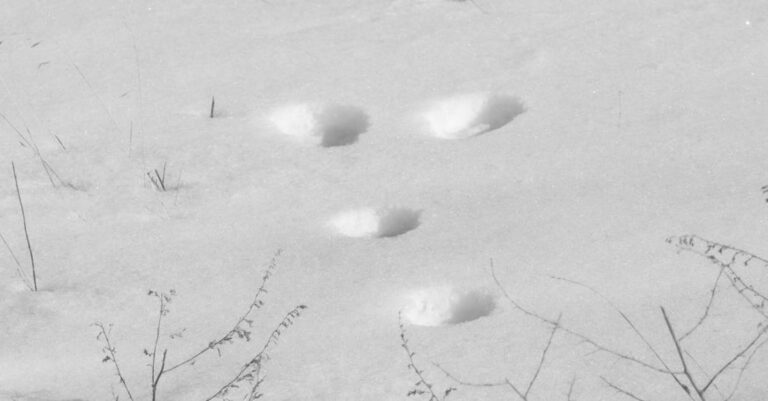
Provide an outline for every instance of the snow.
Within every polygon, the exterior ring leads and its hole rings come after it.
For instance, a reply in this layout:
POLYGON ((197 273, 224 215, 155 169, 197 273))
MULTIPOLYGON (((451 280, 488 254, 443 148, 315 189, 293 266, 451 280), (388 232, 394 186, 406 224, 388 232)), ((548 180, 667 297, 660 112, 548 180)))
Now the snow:
MULTIPOLYGON (((694 326, 706 307, 719 268, 697 254, 677 253, 665 238, 690 234, 768 256, 768 208, 760 188, 768 183, 765 99, 768 88, 768 3, 756 0, 733 2, 589 0, 585 1, 309 0, 252 1, 136 0, 48 2, 5 0, 0 13, 0 231, 28 278, 30 263, 11 162, 16 166, 41 291, 28 291, 6 246, 0 243, 0 401, 43 401, 127 399, 103 350, 94 322, 105 323, 136 401, 151 399, 149 362, 143 351, 153 346, 159 306, 147 291, 176 292, 160 331, 159 349, 168 350, 168 363, 178 363, 226 333, 248 307, 276 250, 282 249, 254 317, 250 343, 240 339, 162 377, 158 401, 205 400, 254 357, 286 313, 300 303, 309 306, 270 348, 262 392, 267 400, 405 400, 416 381, 398 332, 401 312, 416 362, 438 388, 454 385, 432 362, 469 381, 527 383, 535 372, 552 326, 518 309, 523 307, 612 348, 657 365, 658 360, 616 310, 622 310, 674 370, 680 365, 659 309, 663 305, 680 333, 694 326), (146 174, 164 166, 172 191, 156 191, 146 174), (208 117, 215 96, 215 118, 208 117)), ((601 376, 647 400, 674 401, 687 397, 669 377, 599 351, 575 336, 558 329, 529 400, 565 400, 573 382, 572 400, 614 400, 622 398, 601 376)), ((761 319, 722 278, 706 324, 683 342, 698 380, 716 371, 750 340, 761 319)), ((768 348, 755 353, 732 401, 765 399, 768 348)), ((507 400, 515 397, 506 387, 460 387, 448 400, 507 400)), ((724 400, 738 377, 740 359, 706 399, 724 400)))

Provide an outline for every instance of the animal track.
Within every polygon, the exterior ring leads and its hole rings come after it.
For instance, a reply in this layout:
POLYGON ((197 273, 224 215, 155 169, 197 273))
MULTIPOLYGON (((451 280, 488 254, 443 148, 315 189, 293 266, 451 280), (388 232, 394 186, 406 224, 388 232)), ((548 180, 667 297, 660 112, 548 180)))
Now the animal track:
POLYGON ((525 111, 524 106, 519 99, 504 95, 489 93, 472 93, 451 97, 435 103, 424 115, 432 134, 437 137, 445 139, 463 139, 497 129, 507 124, 517 116, 525 111))
POLYGON ((462 290, 450 287, 434 287, 426 288, 416 291, 410 295, 409 302, 403 310, 403 315, 410 324, 425 326, 435 326, 456 324, 471 321, 490 314, 496 308, 495 297, 484 289, 462 290))
POLYGON ((331 219, 330 224, 338 233, 345 236, 358 238, 365 237, 393 237, 403 234, 416 228, 419 224, 420 212, 405 208, 383 208, 379 209, 371 208, 362 208, 343 212, 335 216, 331 219))
POLYGON ((361 109, 353 106, 333 104, 302 104, 289 105, 276 110, 272 113, 269 119, 282 133, 293 137, 302 142, 325 147, 342 146, 356 142, 359 135, 366 131, 369 125, 369 119, 366 113, 361 109))

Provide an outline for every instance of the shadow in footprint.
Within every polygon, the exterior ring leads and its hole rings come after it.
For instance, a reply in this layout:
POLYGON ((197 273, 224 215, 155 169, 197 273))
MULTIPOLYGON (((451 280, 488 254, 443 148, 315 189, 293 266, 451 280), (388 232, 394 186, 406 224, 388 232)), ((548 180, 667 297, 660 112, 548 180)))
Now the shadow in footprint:
POLYGON ((369 119, 365 112, 361 109, 353 106, 337 105, 331 105, 326 107, 318 117, 322 134, 320 145, 324 147, 342 146, 354 143, 358 140, 359 135, 365 132, 369 126, 369 119))
POLYGON ((457 324, 470 321, 489 315, 496 307, 494 297, 488 293, 476 290, 463 294, 453 306, 452 314, 450 318, 446 319, 445 324, 457 324))
POLYGON ((478 117, 477 124, 484 124, 488 126, 486 132, 494 130, 502 127, 509 123, 525 111, 525 107, 519 98, 503 95, 492 95, 487 99, 486 106, 478 117))
POLYGON ((414 210, 403 208, 395 208, 388 210, 383 214, 379 223, 379 237, 392 237, 400 235, 412 230, 418 227, 420 223, 420 217, 421 211, 414 210))

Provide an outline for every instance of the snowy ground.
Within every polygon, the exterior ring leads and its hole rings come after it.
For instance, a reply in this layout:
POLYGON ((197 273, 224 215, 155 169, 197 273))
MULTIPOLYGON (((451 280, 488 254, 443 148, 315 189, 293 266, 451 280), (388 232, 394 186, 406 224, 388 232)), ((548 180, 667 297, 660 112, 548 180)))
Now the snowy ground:
MULTIPOLYGON (((592 287, 625 312, 674 369, 680 364, 658 308, 664 305, 680 331, 697 323, 719 270, 712 263, 664 243, 667 236, 692 233, 768 256, 768 211, 760 187, 768 183, 766 94, 768 90, 768 3, 758 0, 701 1, 301 0, 241 1, 151 0, 6 0, 0 8, 0 231, 28 273, 29 259, 10 162, 16 165, 41 291, 27 291, 5 244, 0 250, 0 400, 34 401, 127 399, 110 363, 104 363, 94 321, 109 324, 120 365, 136 400, 150 400, 150 371, 142 351, 153 345, 158 305, 146 292, 176 290, 160 338, 170 363, 182 360, 228 330, 248 306, 275 251, 283 249, 257 318, 252 341, 232 344, 164 377, 157 394, 159 400, 205 400, 227 381, 256 353, 281 317, 298 303, 309 306, 272 349, 262 390, 268 400, 404 400, 417 380, 401 347, 398 314, 401 310, 418 365, 439 390, 452 384, 431 361, 470 382, 510 381, 524 387, 535 371, 550 328, 515 309, 492 279, 489 260, 508 295, 524 306, 591 338, 649 363, 658 361, 608 303, 588 289, 550 276, 562 277, 592 287), (167 192, 156 191, 146 174, 166 165, 167 192), (45 159, 60 177, 53 187, 40 160, 45 159), (215 118, 209 118, 211 96, 216 96, 215 118)), ((689 399, 670 377, 598 352, 575 336, 557 332, 529 400, 568 400, 591 400, 631 399, 601 381, 601 376, 648 401, 689 399)), ((755 315, 724 285, 707 323, 687 341, 698 377, 710 375, 755 334, 755 315)), ((768 350, 756 353, 732 400, 754 401, 767 395, 768 350)), ((509 388, 460 386, 448 400, 515 400, 509 388)), ((707 399, 724 399, 739 372, 729 368, 707 399)))

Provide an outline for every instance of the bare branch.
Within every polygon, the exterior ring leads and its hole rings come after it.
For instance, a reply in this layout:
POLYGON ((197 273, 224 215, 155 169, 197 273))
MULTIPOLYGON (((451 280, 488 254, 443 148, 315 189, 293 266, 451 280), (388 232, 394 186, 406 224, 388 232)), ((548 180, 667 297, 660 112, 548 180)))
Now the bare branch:
MULTIPOLYGON (((606 353, 623 360, 637 364, 641 366, 659 373, 668 374, 673 373, 667 367, 661 368, 624 353, 612 349, 601 344, 587 336, 560 324, 560 330, 578 338, 583 342, 589 344, 598 351, 606 353)), ((490 263, 491 274, 497 286, 505 298, 517 309, 523 313, 553 327, 557 325, 557 322, 525 308, 512 298, 496 276, 493 261, 491 258, 490 263)))
POLYGON ((676 374, 681 372, 674 372, 664 360, 655 348, 634 323, 623 311, 604 295, 592 287, 577 281, 565 278, 554 276, 549 276, 554 279, 567 282, 587 289, 595 294, 611 306, 621 317, 632 330, 642 341, 664 368, 663 370, 657 370, 658 372, 669 374, 679 386, 684 386, 677 377, 676 374))
MULTIPOLYGON (((665 322, 675 346, 678 356, 683 368, 683 373, 698 396, 703 401, 705 401, 704 392, 696 383, 687 365, 683 352, 668 316, 664 308, 660 306, 665 322)), ((691 390, 675 377, 682 389, 691 397, 691 390)))
MULTIPOLYGON (((540 359, 535 371, 524 392, 516 386, 507 378, 503 380, 495 382, 471 382, 463 380, 455 376, 438 364, 433 362, 433 365, 443 372, 448 378, 461 385, 473 387, 493 387, 506 386, 513 390, 518 397, 524 401, 528 401, 529 394, 535 383, 539 375, 546 360, 546 357, 551 347, 555 334, 559 328, 560 316, 556 322, 551 331, 546 344, 542 351, 540 359)), ((569 398, 573 385, 573 380, 569 392, 569 398)), ((407 346, 407 342, 403 343, 407 346)))
POLYGON ((538 377, 546 358, 548 352, 551 346, 554 337, 559 327, 560 322, 562 315, 560 315, 557 320, 555 325, 552 329, 549 337, 545 347, 542 352, 540 360, 536 370, 527 387, 524 393, 524 397, 526 400, 535 382, 538 377))
MULTIPOLYGON (((604 352, 622 360, 634 363, 648 369, 665 374, 676 373, 671 371, 668 367, 660 368, 629 355, 609 348, 601 344, 587 336, 562 325, 559 325, 562 331, 580 339, 581 341, 590 345, 600 352, 604 352)), ((506 299, 516 308, 527 315, 539 320, 554 327, 558 322, 542 316, 537 313, 528 310, 520 306, 509 294, 496 276, 493 265, 493 261, 491 258, 491 274, 499 289, 506 299)), ((601 294, 590 287, 584 284, 571 280, 560 277, 550 276, 552 279, 566 281, 589 289, 605 300, 617 310, 621 313, 615 305, 601 294)))
POLYGON ((765 325, 758 333, 755 338, 740 351, 735 355, 718 370, 702 388, 702 392, 705 392, 725 370, 729 367, 737 360, 743 357, 762 337, 768 330, 768 325, 765 325))
POLYGON ((606 379, 605 377, 601 376, 600 375, 600 379, 607 385, 611 388, 624 395, 634 400, 639 401, 646 401, 633 393, 629 391, 622 388, 606 379))

